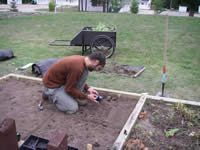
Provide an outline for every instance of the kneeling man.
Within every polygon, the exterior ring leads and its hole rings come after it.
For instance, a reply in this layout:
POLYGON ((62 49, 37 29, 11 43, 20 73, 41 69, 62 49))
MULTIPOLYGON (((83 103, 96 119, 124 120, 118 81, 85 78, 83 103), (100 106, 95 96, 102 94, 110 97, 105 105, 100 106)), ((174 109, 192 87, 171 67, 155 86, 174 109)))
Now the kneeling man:
POLYGON ((96 99, 98 95, 98 92, 91 87, 90 87, 85 83, 87 79, 88 75, 88 71, 98 71, 102 69, 105 65, 106 62, 105 57, 103 53, 92 53, 91 55, 87 56, 86 57, 77 55, 66 57, 60 60, 51 66, 45 74, 43 78, 44 89, 43 94, 43 99, 48 99, 53 101, 58 109, 66 113, 66 114, 70 114, 74 113, 78 111, 78 104, 80 104, 86 100, 86 99, 94 102, 97 103, 96 99))

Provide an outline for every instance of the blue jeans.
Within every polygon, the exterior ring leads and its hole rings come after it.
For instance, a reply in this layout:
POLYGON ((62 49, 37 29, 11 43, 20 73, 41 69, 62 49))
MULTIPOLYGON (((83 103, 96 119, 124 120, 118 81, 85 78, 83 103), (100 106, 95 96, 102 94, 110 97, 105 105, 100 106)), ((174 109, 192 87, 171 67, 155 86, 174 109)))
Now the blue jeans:
MULTIPOLYGON (((56 106, 59 110, 65 112, 66 114, 70 114, 74 113, 78 111, 78 105, 77 100, 69 95, 65 90, 65 86, 63 84, 63 86, 56 88, 50 88, 44 87, 44 91, 43 89, 44 94, 48 96, 48 99, 52 101, 56 106)), ((76 89, 80 90, 82 93, 84 90, 85 82, 86 82, 88 75, 88 71, 89 70, 85 69, 82 74, 80 80, 77 82, 76 89)))

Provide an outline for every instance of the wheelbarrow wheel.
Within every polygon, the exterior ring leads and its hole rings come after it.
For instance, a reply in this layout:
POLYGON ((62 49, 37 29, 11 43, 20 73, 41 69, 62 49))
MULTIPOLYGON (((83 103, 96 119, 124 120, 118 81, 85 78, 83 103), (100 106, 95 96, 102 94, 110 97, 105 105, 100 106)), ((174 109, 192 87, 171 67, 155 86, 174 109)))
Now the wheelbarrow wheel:
POLYGON ((90 53, 96 52, 100 52, 105 53, 103 54, 107 57, 105 58, 110 58, 113 54, 115 50, 115 44, 113 40, 111 40, 113 39, 109 37, 104 35, 98 35, 100 36, 96 36, 92 41, 90 45, 90 53))

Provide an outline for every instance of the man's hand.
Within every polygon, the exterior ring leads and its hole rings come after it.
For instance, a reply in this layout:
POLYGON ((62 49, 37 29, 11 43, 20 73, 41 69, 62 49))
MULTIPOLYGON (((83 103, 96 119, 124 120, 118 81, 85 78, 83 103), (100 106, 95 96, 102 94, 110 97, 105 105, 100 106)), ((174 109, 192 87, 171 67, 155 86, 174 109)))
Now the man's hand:
POLYGON ((92 94, 99 95, 99 93, 91 87, 88 89, 89 94, 92 94))
POLYGON ((100 103, 97 101, 96 102, 97 95, 95 94, 89 94, 88 97, 88 99, 96 103, 100 103))

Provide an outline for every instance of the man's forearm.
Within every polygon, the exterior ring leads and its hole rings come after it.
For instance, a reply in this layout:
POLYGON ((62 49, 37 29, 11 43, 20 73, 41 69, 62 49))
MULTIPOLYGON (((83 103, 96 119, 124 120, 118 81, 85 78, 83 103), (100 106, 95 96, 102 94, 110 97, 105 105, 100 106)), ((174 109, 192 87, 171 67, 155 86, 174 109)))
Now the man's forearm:
POLYGON ((72 90, 68 89, 65 91, 71 96, 75 98, 82 99, 88 99, 88 96, 80 91, 74 88, 75 89, 70 89, 72 90))

